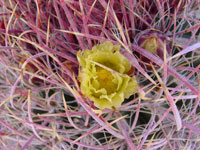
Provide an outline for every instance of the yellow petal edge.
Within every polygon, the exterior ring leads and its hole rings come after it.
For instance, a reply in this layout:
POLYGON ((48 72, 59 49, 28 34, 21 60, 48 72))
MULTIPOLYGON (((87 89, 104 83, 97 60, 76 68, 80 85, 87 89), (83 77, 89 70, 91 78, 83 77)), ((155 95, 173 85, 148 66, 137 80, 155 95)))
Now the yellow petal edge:
POLYGON ((81 67, 79 71, 79 76, 78 76, 80 83, 80 89, 83 94, 91 100, 93 101, 95 106, 100 109, 108 108, 109 109, 116 109, 120 107, 125 98, 129 98, 133 94, 137 92, 137 87, 138 85, 135 77, 130 77, 127 73, 131 70, 131 65, 127 58, 126 58, 119 52, 120 48, 120 45, 114 45, 110 42, 105 42, 101 44, 94 46, 91 50, 79 51, 77 55, 78 60, 81 67))

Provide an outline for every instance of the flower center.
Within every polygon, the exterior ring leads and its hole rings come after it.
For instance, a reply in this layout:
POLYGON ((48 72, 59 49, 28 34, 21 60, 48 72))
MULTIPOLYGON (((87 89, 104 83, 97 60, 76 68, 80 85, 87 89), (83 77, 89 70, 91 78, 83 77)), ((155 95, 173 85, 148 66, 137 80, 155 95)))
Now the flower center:
POLYGON ((117 84, 113 82, 114 77, 113 76, 111 72, 103 68, 99 67, 97 67, 97 80, 99 81, 100 89, 103 88, 107 91, 107 94, 110 94, 116 91, 117 84))

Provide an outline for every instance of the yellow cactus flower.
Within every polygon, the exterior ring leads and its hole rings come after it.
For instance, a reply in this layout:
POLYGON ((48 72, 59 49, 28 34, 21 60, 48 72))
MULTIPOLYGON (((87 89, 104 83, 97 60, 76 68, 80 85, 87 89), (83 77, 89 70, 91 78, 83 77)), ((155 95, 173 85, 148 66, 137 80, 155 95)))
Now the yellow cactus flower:
POLYGON ((101 44, 93 47, 92 50, 78 51, 77 56, 78 60, 81 67, 79 74, 80 88, 82 93, 93 101, 95 106, 100 109, 108 108, 111 109, 116 109, 120 107, 125 98, 129 98, 133 94, 137 92, 137 82, 135 76, 131 77, 127 74, 131 69, 131 65, 127 58, 126 58, 119 52, 120 48, 120 45, 114 45, 110 42, 105 42, 101 44))

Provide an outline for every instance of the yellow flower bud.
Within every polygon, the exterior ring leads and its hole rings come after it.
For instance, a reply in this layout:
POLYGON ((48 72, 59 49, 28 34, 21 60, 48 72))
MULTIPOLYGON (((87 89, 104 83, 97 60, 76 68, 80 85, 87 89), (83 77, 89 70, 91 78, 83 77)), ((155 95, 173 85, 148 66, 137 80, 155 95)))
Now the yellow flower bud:
POLYGON ((80 88, 82 93, 95 103, 94 104, 97 108, 102 109, 107 108, 112 109, 112 108, 116 109, 120 107, 125 98, 129 98, 133 94, 137 92, 137 82, 135 77, 131 77, 127 74, 131 71, 131 65, 127 58, 122 55, 119 51, 120 49, 120 45, 114 45, 110 42, 104 42, 104 43, 93 47, 92 50, 78 51, 77 56, 78 60, 81 67, 79 74, 80 88))

